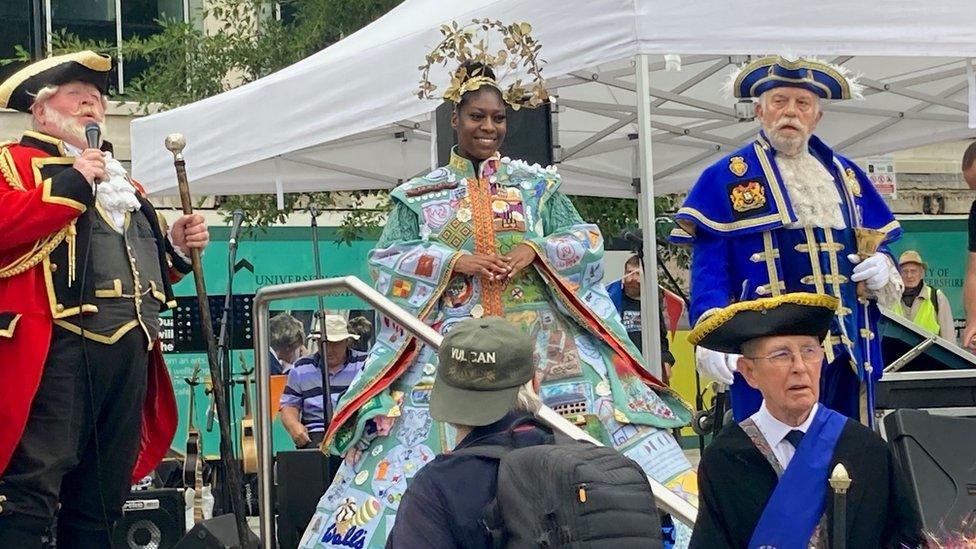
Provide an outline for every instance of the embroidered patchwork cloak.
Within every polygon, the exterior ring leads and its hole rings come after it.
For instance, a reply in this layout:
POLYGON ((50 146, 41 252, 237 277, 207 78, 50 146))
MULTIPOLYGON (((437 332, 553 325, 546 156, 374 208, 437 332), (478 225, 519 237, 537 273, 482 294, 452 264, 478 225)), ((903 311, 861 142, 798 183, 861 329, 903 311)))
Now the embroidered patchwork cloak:
MULTIPOLYGON (((584 223, 566 196, 558 191, 560 179, 556 171, 496 157, 475 165, 454 153, 450 164, 393 190, 394 207, 383 234, 369 261, 376 289, 442 333, 469 316, 495 315, 504 316, 535 338, 541 400, 607 444, 618 447, 660 481, 694 501, 696 490, 692 469, 668 429, 688 423, 690 407, 646 370, 603 286, 603 240, 596 226, 584 223), (454 263, 465 253, 505 254, 523 242, 536 252, 535 261, 509 282, 498 283, 453 272, 454 263)), ((325 442, 334 453, 351 453, 359 459, 347 459, 323 498, 303 540, 302 547, 344 546, 381 547, 392 525, 400 498, 417 469, 455 444, 453 428, 430 420, 428 402, 437 367, 436 353, 387 318, 381 316, 376 340, 363 370, 338 405, 325 442)))

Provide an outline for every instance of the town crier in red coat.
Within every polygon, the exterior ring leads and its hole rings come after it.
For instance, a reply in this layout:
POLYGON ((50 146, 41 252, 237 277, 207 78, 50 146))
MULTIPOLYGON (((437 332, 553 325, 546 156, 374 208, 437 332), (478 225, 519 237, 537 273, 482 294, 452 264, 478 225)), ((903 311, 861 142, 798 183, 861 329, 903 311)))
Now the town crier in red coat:
POLYGON ((33 131, 26 131, 19 141, 0 145, 0 548, 39 548, 57 513, 58 547, 110 547, 110 529, 119 516, 131 482, 153 470, 170 446, 177 422, 173 390, 159 347, 160 313, 174 304, 171 283, 191 269, 186 260, 191 248, 204 249, 210 237, 201 215, 182 216, 168 229, 104 141, 97 149, 88 146, 84 128, 92 123, 104 125, 110 58, 88 51, 44 59, 24 68, 0 84, 0 105, 32 114, 33 131))

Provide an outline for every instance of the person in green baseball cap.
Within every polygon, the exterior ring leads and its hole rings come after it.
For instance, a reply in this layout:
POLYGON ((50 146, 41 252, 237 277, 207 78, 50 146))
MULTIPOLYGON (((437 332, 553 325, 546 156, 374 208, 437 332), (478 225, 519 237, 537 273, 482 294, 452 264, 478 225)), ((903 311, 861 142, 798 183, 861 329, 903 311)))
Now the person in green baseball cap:
POLYGON ((445 337, 439 352, 440 362, 430 400, 430 412, 433 419, 461 426, 483 426, 496 422, 508 413, 516 402, 520 388, 533 379, 535 371, 533 356, 534 345, 526 334, 501 317, 486 317, 462 322, 445 337))
POLYGON ((531 387, 536 368, 531 338, 514 325, 500 317, 471 318, 455 325, 445 337, 439 351, 439 366, 430 398, 430 414, 433 419, 450 424, 456 431, 457 443, 453 452, 439 455, 418 472, 401 499, 393 529, 387 541, 387 548, 442 547, 486 548, 491 546, 489 533, 482 523, 482 511, 496 495, 499 459, 486 459, 458 451, 466 448, 489 445, 519 448, 551 442, 551 434, 529 422, 541 404, 531 387))

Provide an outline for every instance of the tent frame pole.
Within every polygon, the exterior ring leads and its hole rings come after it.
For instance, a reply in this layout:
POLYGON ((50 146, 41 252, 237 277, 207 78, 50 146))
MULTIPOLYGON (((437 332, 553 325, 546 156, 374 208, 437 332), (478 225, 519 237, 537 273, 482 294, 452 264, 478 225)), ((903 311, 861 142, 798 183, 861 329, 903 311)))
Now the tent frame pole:
POLYGON ((643 280, 641 286, 641 307, 643 354, 649 372, 657 377, 662 378, 659 304, 658 295, 658 279, 655 211, 652 148, 650 71, 647 54, 638 54, 635 59, 637 106, 639 166, 639 178, 640 184, 638 200, 639 220, 643 235, 643 280))

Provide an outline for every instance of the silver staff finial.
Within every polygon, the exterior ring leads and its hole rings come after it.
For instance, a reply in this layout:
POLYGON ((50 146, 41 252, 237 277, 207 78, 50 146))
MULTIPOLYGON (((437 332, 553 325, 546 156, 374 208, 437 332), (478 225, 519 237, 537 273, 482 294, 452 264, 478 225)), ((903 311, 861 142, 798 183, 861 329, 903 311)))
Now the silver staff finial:
POLYGON ((174 133, 168 135, 165 139, 165 146, 176 158, 180 157, 182 152, 186 145, 185 137, 179 133, 174 133))
POLYGON ((839 462, 834 468, 829 479, 829 483, 835 492, 842 494, 846 493, 852 482, 852 480, 846 468, 839 462))

